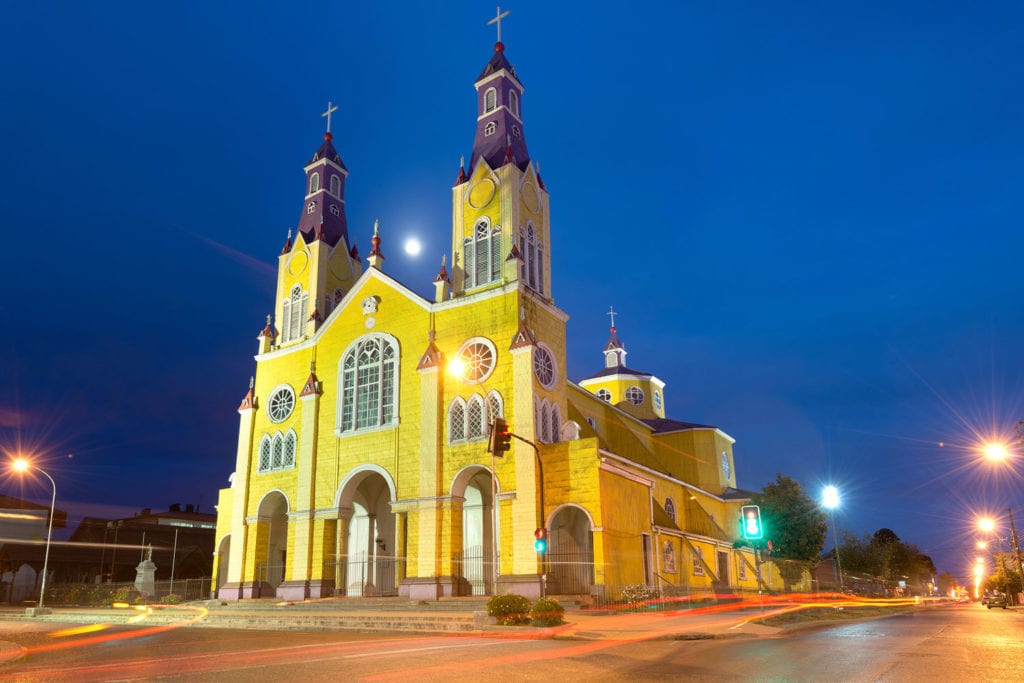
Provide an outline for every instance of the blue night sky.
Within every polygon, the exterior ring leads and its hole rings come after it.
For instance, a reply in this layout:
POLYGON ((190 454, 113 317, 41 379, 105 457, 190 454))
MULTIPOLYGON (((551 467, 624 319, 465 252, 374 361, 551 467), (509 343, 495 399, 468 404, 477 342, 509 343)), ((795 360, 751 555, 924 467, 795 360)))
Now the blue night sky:
MULTIPOLYGON (((1008 438, 1024 412, 1023 276, 1024 106, 1020 3, 683 3, 516 2, 502 28, 507 55, 526 87, 524 132, 551 195, 555 303, 569 314, 569 377, 577 381, 601 368, 611 305, 632 366, 663 378, 670 418, 718 425, 734 438, 739 486, 756 491, 781 472, 799 479, 815 497, 831 481, 844 493, 836 524, 862 533, 886 526, 932 555, 941 569, 966 575, 974 512, 1024 505, 1024 471, 979 464, 970 445, 995 431, 1008 438)), ((326 101, 335 100, 334 141, 351 173, 346 190, 349 231, 365 255, 375 217, 380 219, 387 272, 426 297, 450 240, 451 187, 476 126, 473 81, 492 53, 494 4, 461 0, 445 3, 22 3, 8 4, 0 32, 0 230, 1 236, 0 447, 33 451, 58 483, 58 506, 78 514, 118 514, 191 502, 210 512, 234 465, 239 404, 253 369, 257 335, 273 305, 276 257, 303 204, 303 165, 321 142, 326 101), (425 243, 417 259, 400 250, 409 235, 425 243)), ((0 493, 48 500, 50 490, 0 478, 0 493)))

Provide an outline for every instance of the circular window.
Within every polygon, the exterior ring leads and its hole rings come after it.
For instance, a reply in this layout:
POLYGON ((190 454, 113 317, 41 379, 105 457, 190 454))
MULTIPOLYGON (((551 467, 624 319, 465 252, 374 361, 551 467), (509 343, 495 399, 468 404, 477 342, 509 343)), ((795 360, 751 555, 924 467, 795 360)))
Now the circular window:
POLYGON ((602 388, 596 392, 596 396, 602 400, 609 402, 611 401, 611 394, 609 390, 602 388))
POLYGON ((275 389, 271 394, 267 404, 267 412, 269 417, 272 422, 279 423, 289 417, 293 410, 295 403, 295 396, 293 391, 290 386, 284 385, 275 389))
POLYGON ((556 376, 555 363, 553 356, 546 346, 538 344, 534 350, 533 361, 533 367, 535 375, 540 384, 547 389, 551 389, 554 385, 556 376))
POLYGON ((461 363, 463 379, 468 382, 479 383, 488 378, 493 371, 495 366, 496 352, 494 346, 489 340, 482 338, 475 338, 466 342, 455 355, 461 363))
POLYGON ((655 390, 653 394, 653 398, 654 406, 656 410, 662 410, 662 404, 661 395, 659 391, 655 390))
POLYGON ((625 398, 630 404, 639 405, 643 403, 645 395, 642 389, 637 386, 630 386, 625 393, 625 398))

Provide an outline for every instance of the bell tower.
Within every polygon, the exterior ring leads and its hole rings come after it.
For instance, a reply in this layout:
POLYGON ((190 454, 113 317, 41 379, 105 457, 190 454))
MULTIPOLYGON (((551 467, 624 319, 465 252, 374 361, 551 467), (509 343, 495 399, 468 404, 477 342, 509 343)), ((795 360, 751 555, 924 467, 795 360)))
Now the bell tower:
POLYGON ((294 237, 290 231, 279 258, 275 312, 279 335, 277 342, 281 346, 301 341, 312 335, 332 311, 362 272, 362 266, 348 235, 344 193, 348 170, 334 146, 331 130, 331 115, 339 108, 330 102, 322 116, 327 119, 327 129, 321 145, 304 167, 306 179, 303 203, 294 237))
POLYGON ((504 15, 500 14, 491 23, 498 23, 498 38, 493 55, 475 81, 477 100, 477 126, 468 171, 463 161, 453 189, 452 276, 452 295, 457 297, 517 280, 546 299, 551 300, 549 199, 537 166, 530 157, 526 142, 523 109, 523 86, 505 53, 505 47, 500 38, 500 20, 504 15))

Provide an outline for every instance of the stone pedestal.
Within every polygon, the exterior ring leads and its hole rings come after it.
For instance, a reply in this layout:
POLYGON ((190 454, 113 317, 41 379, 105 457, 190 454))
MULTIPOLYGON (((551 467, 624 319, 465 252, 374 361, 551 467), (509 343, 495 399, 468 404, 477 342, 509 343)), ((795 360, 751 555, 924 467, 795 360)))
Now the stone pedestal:
POLYGON ((150 546, 146 559, 139 563, 137 567, 137 573, 134 585, 139 592, 146 596, 151 596, 155 594, 155 574, 157 567, 152 561, 152 547, 150 546))

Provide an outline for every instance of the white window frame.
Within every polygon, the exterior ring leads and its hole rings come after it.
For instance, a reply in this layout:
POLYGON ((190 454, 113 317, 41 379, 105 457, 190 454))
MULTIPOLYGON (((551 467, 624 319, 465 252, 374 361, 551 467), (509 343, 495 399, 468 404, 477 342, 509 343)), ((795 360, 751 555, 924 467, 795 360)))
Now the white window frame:
POLYGON ((268 394, 266 410, 267 416, 270 421, 276 424, 281 423, 288 419, 292 414, 296 406, 296 397, 294 389, 289 385, 285 383, 277 386, 268 394), (276 419, 271 412, 274 406, 274 398, 280 393, 286 393, 290 395, 291 403, 286 414, 276 419))
POLYGON ((311 173, 309 184, 309 191, 307 196, 315 193, 320 190, 320 176, 318 172, 311 173))
POLYGON ((470 289, 490 284, 501 280, 501 226, 492 226, 488 217, 481 217, 474 225, 471 235, 463 239, 464 283, 464 289, 470 289))
POLYGON ((705 576, 706 574, 703 565, 703 554, 702 549, 698 546, 693 546, 692 561, 692 574, 695 576, 705 576))
POLYGON ((509 109, 514 115, 519 116, 519 100, 517 92, 513 89, 510 89, 508 93, 509 105, 509 109))
POLYGON ((396 338, 387 334, 375 333, 359 337, 350 344, 340 358, 338 368, 338 397, 336 432, 339 436, 394 427, 399 422, 400 346, 396 338), (379 354, 377 359, 370 362, 363 362, 362 356, 365 351, 373 352, 372 345, 378 346, 379 354))
POLYGON ((611 403, 612 395, 610 391, 606 388, 603 387, 598 389, 595 393, 596 397, 605 402, 611 403))
POLYGON ((282 344, 302 338, 303 334, 303 327, 308 316, 307 312, 309 295, 300 284, 296 284, 291 287, 289 297, 283 302, 282 329, 282 344))
POLYGON ((340 192, 341 182, 340 178, 336 174, 332 174, 330 178, 330 194, 336 197, 340 197, 340 192))
POLYGON ((530 288, 542 294, 544 293, 543 247, 540 241, 537 231, 531 222, 528 222, 525 229, 521 234, 520 241, 520 249, 523 260, 521 277, 530 288))
POLYGON ((555 386, 558 380, 558 364, 552 349, 542 342, 536 345, 533 354, 533 367, 534 375, 540 385, 549 390, 555 386), (547 382, 544 381, 538 368, 538 360, 545 357, 547 358, 551 373, 547 382))
POLYGON ((497 90, 493 87, 486 89, 484 96, 484 112, 485 114, 496 110, 497 106, 497 90))
POLYGON ((626 401, 633 405, 639 406, 643 404, 646 399, 646 395, 642 388, 637 385, 632 385, 626 389, 625 396, 626 401))
POLYGON ((297 456, 297 435, 293 429, 289 429, 283 433, 279 431, 272 434, 263 434, 259 442, 257 453, 257 473, 260 474, 294 469, 297 456))
POLYGON ((669 518, 675 523, 677 523, 677 514, 675 505, 673 499, 670 497, 666 497, 665 504, 665 511, 669 518))
POLYGON ((466 401, 460 397, 455 397, 449 405, 448 412, 448 443, 463 443, 467 441, 467 409, 466 401), (457 435, 454 428, 457 425, 461 433, 457 435))

